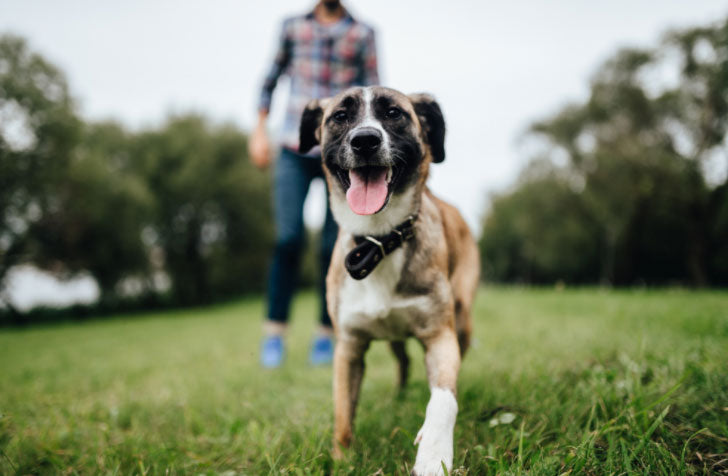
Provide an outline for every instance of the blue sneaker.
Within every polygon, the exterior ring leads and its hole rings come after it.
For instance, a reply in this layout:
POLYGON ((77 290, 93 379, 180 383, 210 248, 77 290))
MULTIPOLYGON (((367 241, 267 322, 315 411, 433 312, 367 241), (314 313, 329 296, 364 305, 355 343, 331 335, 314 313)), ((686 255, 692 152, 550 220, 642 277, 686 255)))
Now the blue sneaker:
POLYGON ((315 366, 330 365, 333 359, 333 340, 331 336, 320 335, 313 342, 309 356, 309 363, 315 366))
POLYGON ((284 349, 282 336, 277 335, 268 336, 263 340, 260 359, 261 361, 261 365, 265 368, 276 368, 281 366, 284 358, 284 349))

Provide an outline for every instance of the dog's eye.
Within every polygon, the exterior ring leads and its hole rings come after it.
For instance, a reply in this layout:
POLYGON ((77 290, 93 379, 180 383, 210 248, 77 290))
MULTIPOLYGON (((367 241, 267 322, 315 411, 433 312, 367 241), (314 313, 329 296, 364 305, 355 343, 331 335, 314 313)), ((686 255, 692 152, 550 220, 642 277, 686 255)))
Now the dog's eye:
POLYGON ((332 117, 336 122, 341 123, 346 122, 348 118, 346 111, 341 110, 336 112, 335 112, 332 117))
POLYGON ((390 119, 396 119, 402 116, 402 112, 399 108, 393 107, 388 109, 386 113, 386 117, 390 119))

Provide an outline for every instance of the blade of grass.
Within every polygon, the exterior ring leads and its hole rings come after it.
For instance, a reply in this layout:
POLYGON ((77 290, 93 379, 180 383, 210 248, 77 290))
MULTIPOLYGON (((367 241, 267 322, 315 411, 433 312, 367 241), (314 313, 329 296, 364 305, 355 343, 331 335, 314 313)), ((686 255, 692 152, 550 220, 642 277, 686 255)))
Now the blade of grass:
POLYGON ((519 440, 518 453, 519 473, 521 473, 523 469, 523 441, 525 422, 525 417, 521 424, 519 434, 519 440))
POLYGON ((681 453, 680 462, 680 468, 681 474, 687 474, 687 470, 685 460, 685 455, 690 442, 693 438, 702 433, 708 430, 707 428, 702 428, 696 432, 691 435, 686 441, 683 446, 681 453))
POLYGON ((630 455, 630 461, 634 459, 634 458, 645 446, 654 432, 657 428, 662 422, 669 411, 671 407, 668 405, 660 414, 651 425, 643 436, 638 446, 634 449, 630 455))

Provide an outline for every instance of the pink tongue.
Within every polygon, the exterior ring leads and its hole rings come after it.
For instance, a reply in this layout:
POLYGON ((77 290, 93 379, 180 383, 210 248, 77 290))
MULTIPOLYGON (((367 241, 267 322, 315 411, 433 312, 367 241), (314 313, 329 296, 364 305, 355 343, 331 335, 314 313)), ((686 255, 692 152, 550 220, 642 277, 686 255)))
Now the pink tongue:
POLYGON ((347 200, 350 207, 356 214, 363 215, 371 215, 381 210, 385 203, 388 193, 388 187, 386 181, 387 168, 383 167, 370 167, 350 170, 349 175, 351 185, 346 194, 347 200))

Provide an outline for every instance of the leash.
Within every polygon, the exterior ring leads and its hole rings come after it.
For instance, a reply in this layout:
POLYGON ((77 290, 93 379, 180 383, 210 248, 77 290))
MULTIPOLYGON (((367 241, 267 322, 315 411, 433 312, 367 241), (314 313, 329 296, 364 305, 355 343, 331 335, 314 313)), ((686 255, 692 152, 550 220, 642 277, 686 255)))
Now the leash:
POLYGON ((345 259, 345 266, 351 277, 357 280, 364 279, 372 272, 385 256, 391 253, 406 242, 414 237, 414 224, 417 218, 416 214, 409 216, 406 221, 396 226, 393 231, 386 235, 377 237, 368 235, 362 236, 355 236, 354 239, 357 246, 351 251, 347 255, 345 259))

